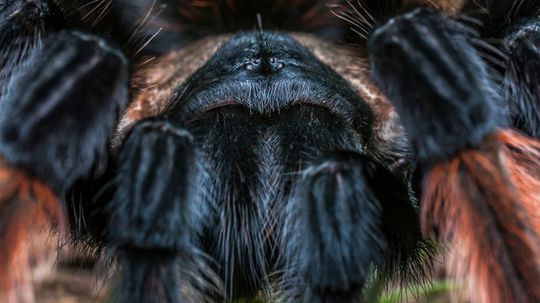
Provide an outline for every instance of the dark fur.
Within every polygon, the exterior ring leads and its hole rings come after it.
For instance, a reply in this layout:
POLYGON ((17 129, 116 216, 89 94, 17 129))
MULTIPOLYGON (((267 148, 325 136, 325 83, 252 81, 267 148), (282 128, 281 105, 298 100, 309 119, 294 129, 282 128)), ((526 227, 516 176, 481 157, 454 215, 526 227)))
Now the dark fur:
POLYGON ((104 40, 78 32, 63 32, 56 35, 44 46, 42 51, 37 50, 28 61, 28 67, 12 75, 11 83, 1 101, 2 110, 0 116, 0 151, 9 162, 28 169, 60 191, 72 185, 76 179, 87 174, 98 157, 102 155, 106 149, 108 134, 112 131, 115 121, 127 102, 127 63, 125 57, 117 50, 110 47, 104 40), (62 136, 57 135, 62 131, 62 136))
POLYGON ((187 256, 182 259, 179 255, 190 251, 193 207, 188 192, 193 170, 194 153, 193 146, 193 138, 187 131, 164 120, 153 119, 139 123, 130 133, 119 155, 120 166, 115 186, 119 189, 108 207, 111 215, 108 228, 111 241, 117 248, 122 266, 122 279, 115 300, 123 302, 178 302, 183 300, 177 288, 181 283, 182 272, 191 265, 185 259, 189 260, 195 256, 187 256))
MULTIPOLYGON (((523 235, 533 223, 516 205, 525 200, 525 210, 533 210, 534 197, 512 192, 514 181, 518 190, 529 189, 538 177, 532 172, 517 176, 524 162, 536 164, 531 142, 517 136, 501 137, 494 148, 509 158, 489 166, 493 150, 485 151, 486 138, 496 137, 506 113, 497 106, 496 87, 482 58, 471 44, 470 29, 432 10, 409 11, 428 1, 361 1, 350 5, 337 0, 331 3, 338 19, 322 1, 174 1, 170 0, 58 1, 59 12, 46 1, 32 0, 23 7, 20 1, 0 2, 0 41, 8 41, 1 80, 0 151, 9 165, 26 170, 52 187, 61 196, 79 178, 66 197, 67 209, 78 210, 72 218, 73 227, 112 251, 118 264, 118 278, 110 299, 117 302, 194 302, 232 300, 268 292, 292 302, 361 302, 367 281, 376 270, 384 278, 421 278, 431 259, 434 247, 421 236, 419 208, 423 209, 424 232, 437 224, 442 240, 476 239, 482 236, 467 228, 470 219, 493 222, 487 229, 494 245, 474 245, 470 240, 462 249, 476 256, 485 254, 490 266, 473 267, 467 275, 474 280, 488 268, 502 272, 496 293, 488 283, 482 285, 480 300, 491 293, 505 300, 508 293, 516 294, 517 302, 532 302, 537 296, 536 236, 512 242, 508 235, 523 235), (107 151, 106 142, 115 136, 113 126, 126 102, 128 69, 132 70, 132 95, 149 88, 139 78, 153 60, 167 60, 169 50, 180 51, 198 39, 232 32, 215 53, 182 78, 164 103, 147 105, 161 108, 152 118, 136 121, 126 137, 117 135, 114 148, 107 151), (361 78, 364 74, 365 46, 369 46, 371 68, 384 96, 366 80, 378 103, 335 70, 316 56, 316 47, 300 43, 298 37, 275 30, 308 32, 331 43, 357 47, 357 57, 338 69, 361 78), (391 106, 381 111, 387 96, 396 106, 411 143, 412 163, 403 151, 398 159, 385 159, 384 165, 375 152, 377 119, 391 116, 391 106), (448 184, 432 176, 456 158, 468 165, 463 175, 452 170, 448 184), (403 173, 409 166, 427 181, 417 194, 410 191, 412 180, 403 173), (460 197, 464 207, 431 193, 439 191, 460 197), (456 218, 462 228, 452 226, 453 210, 472 209, 456 218), (471 184, 463 193, 453 186, 462 179, 471 184), (490 253, 500 248, 513 252, 498 258, 490 253), (496 175, 482 179, 482 173, 493 166, 496 175), (423 196, 434 197, 418 205, 414 195, 423 196), (472 164, 460 153, 471 148, 472 164), (512 179, 502 176, 507 162, 512 179), (496 185, 500 196, 486 190, 496 185), (86 219, 86 227, 79 223, 79 215, 86 219), (84 192, 82 201, 71 198, 84 192), (501 220, 503 214, 510 216, 508 222, 501 220), (497 209, 496 216, 484 209, 497 209), (527 256, 529 264, 518 259, 527 256), (24 43, 13 42, 24 36, 24 43)), ((148 78, 167 73, 167 65, 148 78)), ((44 203, 51 200, 44 196, 35 198, 44 203)), ((2 248, 16 240, 1 241, 2 248)), ((4 282, 17 278, 7 273, 4 282)), ((470 264, 466 258, 459 265, 470 264)))
POLYGON ((518 129, 528 135, 536 138, 540 138, 540 98, 537 97, 540 95, 540 52, 538 48, 540 45, 540 21, 536 21, 517 27, 513 33, 508 36, 506 41, 509 57, 502 89, 505 94, 505 98, 510 106, 509 110, 513 124, 518 129))

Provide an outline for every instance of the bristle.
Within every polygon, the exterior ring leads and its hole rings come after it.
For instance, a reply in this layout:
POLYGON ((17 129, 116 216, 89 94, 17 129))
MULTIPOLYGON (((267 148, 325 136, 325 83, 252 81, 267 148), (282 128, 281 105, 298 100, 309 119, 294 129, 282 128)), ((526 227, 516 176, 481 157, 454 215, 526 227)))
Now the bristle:
POLYGON ((449 265, 456 276, 460 278, 466 278, 472 302, 485 303, 531 303, 540 301, 540 288, 537 284, 540 279, 540 240, 534 228, 534 220, 528 212, 529 209, 520 203, 522 198, 506 174, 505 159, 501 158, 500 147, 497 136, 493 135, 487 138, 480 150, 464 150, 451 160, 434 166, 424 179, 424 188, 422 216, 423 233, 432 234, 435 229, 442 240, 449 241, 455 250, 449 265))
POLYGON ((220 0, 190 0, 186 1, 166 0, 120 0, 116 1, 106 0, 86 0, 68 1, 59 1, 63 12, 69 17, 70 23, 85 29, 109 33, 133 59, 149 55, 163 55, 172 49, 179 48, 207 36, 256 29, 258 13, 262 16, 263 27, 268 30, 283 30, 313 33, 333 41, 342 40, 345 26, 343 22, 333 16, 327 4, 339 2, 343 0, 319 0, 315 1, 299 0, 282 1, 220 0))
POLYGON ((427 281, 436 250, 435 243, 423 237, 420 228, 419 212, 417 201, 409 194, 403 180, 383 167, 373 164, 366 172, 366 179, 368 186, 382 206, 381 225, 388 247, 384 266, 378 270, 381 275, 404 285, 408 281, 427 281), (392 187, 392 191, 387 190, 392 187))
POLYGON ((163 14, 167 4, 156 0, 117 1, 107 0, 58 0, 60 9, 66 18, 68 24, 72 27, 83 29, 88 32, 99 34, 107 33, 107 37, 115 42, 127 54, 133 59, 147 52, 164 53, 170 49, 161 46, 169 44, 176 45, 186 42, 180 37, 171 38, 170 31, 165 29, 172 29, 173 25, 167 21, 163 14), (169 39, 169 43, 164 42, 169 39))
POLYGON ((33 39, 43 35, 48 31, 54 29, 62 24, 62 18, 58 9, 54 3, 49 0, 29 0, 27 1, 4 1, 0 2, 0 52, 4 51, 6 48, 15 46, 13 44, 17 43, 24 39, 33 39))
POLYGON ((540 9, 540 0, 486 0, 482 1, 472 0, 467 0, 462 7, 461 12, 466 15, 475 19, 476 22, 469 24, 478 29, 482 37, 489 38, 501 39, 507 34, 509 29, 525 19, 536 17, 540 9))
POLYGON ((31 302, 33 295, 32 278, 30 266, 30 257, 42 257, 38 254, 46 254, 47 251, 34 252, 30 250, 31 243, 40 235, 53 234, 65 238, 67 223, 62 205, 54 193, 43 183, 35 179, 24 172, 8 166, 2 161, 0 165, 0 270, 0 301, 9 303, 24 302, 31 302))
POLYGON ((9 83, 14 73, 27 63, 28 59, 36 48, 40 48, 43 42, 43 38, 50 32, 56 30, 64 22, 58 9, 51 1, 45 0, 39 0, 17 1, 0 1, 0 97, 8 91, 10 87, 9 83))
POLYGON ((419 7, 429 7, 442 8, 439 2, 445 2, 443 1, 415 0, 385 0, 381 1, 373 0, 360 0, 356 1, 342 1, 339 3, 331 6, 333 13, 339 18, 348 23, 352 32, 352 40, 360 53, 366 53, 367 43, 377 27, 383 24, 391 18, 405 13, 419 7))

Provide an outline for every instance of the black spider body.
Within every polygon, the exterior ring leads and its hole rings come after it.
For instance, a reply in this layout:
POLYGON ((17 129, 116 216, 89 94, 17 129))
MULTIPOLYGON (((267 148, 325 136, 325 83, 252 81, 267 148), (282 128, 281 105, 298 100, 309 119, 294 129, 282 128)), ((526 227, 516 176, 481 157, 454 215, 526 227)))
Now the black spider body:
MULTIPOLYGON (((313 283, 321 283, 321 291, 338 292, 347 290, 341 288, 352 283, 357 287, 361 287, 373 261, 382 262, 387 245, 378 222, 383 207, 360 184, 354 185, 354 178, 363 178, 363 172, 347 168, 349 162, 370 166, 372 161, 365 155, 370 138, 373 112, 345 80, 321 62, 302 45, 284 33, 246 32, 234 36, 221 47, 212 58, 178 88, 170 105, 157 120, 144 123, 156 126, 150 134, 153 138, 165 122, 172 131, 185 131, 193 136, 189 145, 195 154, 191 169, 179 170, 191 181, 189 198, 175 203, 190 203, 187 227, 195 228, 190 236, 196 247, 215 261, 211 266, 225 284, 226 293, 234 297, 255 295, 258 291, 280 280, 296 280, 300 284, 304 278, 293 272, 299 265, 302 271, 315 270, 321 262, 328 263, 327 268, 320 269, 313 283), (343 246, 353 256, 343 257, 323 251, 334 245, 333 241, 344 241, 343 246), (333 281, 335 275, 346 275, 347 265, 356 267, 355 277, 346 277, 344 281, 333 281), (302 260, 304 254, 321 249, 321 260, 302 260), (318 237, 326 238, 328 248, 317 247, 318 237), (307 226, 317 234, 297 236, 307 226), (357 229, 370 234, 367 238, 353 233, 357 229), (344 205, 331 206, 326 204, 337 199, 344 205), (370 247, 369 253, 361 250, 366 241, 370 247), (314 205, 303 205, 306 199, 314 199, 314 205), (347 205, 349 199, 359 199, 358 204, 347 205), (350 222, 343 228, 338 225, 342 219, 350 222), (285 272, 286 276, 280 277, 276 272, 285 272), (333 232, 337 234, 342 240, 334 239, 333 232), (336 186, 341 192, 332 193, 336 186), (350 188, 341 182, 352 183, 350 188), (361 202, 363 196, 369 198, 361 202)), ((145 136, 146 132, 133 131, 123 150, 130 154, 137 149, 164 159, 154 161, 153 156, 123 159, 123 166, 130 173, 125 176, 135 187, 126 192, 119 190, 112 207, 131 208, 124 201, 134 198, 133 205, 145 204, 132 194, 142 185, 151 197, 158 197, 175 184, 159 186, 148 180, 162 180, 159 173, 143 164, 148 163, 153 167, 163 167, 163 176, 171 175, 174 162, 168 146, 137 138, 131 146, 131 136, 145 136), (133 163, 142 163, 138 169, 131 168, 133 163)), ((156 210, 134 227, 129 222, 140 216, 140 210, 133 211, 134 218, 124 218, 128 210, 116 213, 113 230, 123 230, 129 237, 139 229, 162 220, 164 214, 156 210)), ((174 226, 175 235, 187 232, 186 228, 174 226)), ((132 243, 121 232, 117 241, 132 243)), ((167 224, 176 225, 180 223, 175 215, 167 224)), ((136 239, 145 243, 151 240, 152 246, 159 245, 150 239, 136 239)), ((418 231, 410 237, 420 241, 418 231)), ((406 187, 401 185, 402 194, 406 195, 406 187)), ((157 234, 171 234, 164 231, 157 234)))
POLYGON ((121 1, 88 1, 12 0, 0 2, 0 175, 0 247, 6 251, 0 261, 0 302, 32 302, 33 298, 22 295, 28 285, 28 261, 25 246, 36 225, 63 232, 69 223, 74 240, 88 241, 112 253, 118 279, 111 289, 112 302, 198 302, 230 300, 260 296, 288 302, 362 302, 366 286, 375 274, 384 279, 422 278, 429 267, 435 245, 428 236, 452 244, 463 258, 453 262, 460 277, 466 277, 481 290, 470 289, 471 299, 480 302, 539 302, 540 290, 534 283, 540 275, 540 229, 536 209, 540 179, 539 107, 534 65, 539 60, 536 13, 540 1, 504 1, 502 8, 489 1, 490 14, 485 22, 476 2, 468 2, 454 15, 434 9, 430 1, 290 1, 121 1), (516 21, 503 17, 508 5, 512 8, 516 21), (503 40, 504 44, 490 43, 490 35, 503 40), (501 130, 511 126, 524 134, 501 130))

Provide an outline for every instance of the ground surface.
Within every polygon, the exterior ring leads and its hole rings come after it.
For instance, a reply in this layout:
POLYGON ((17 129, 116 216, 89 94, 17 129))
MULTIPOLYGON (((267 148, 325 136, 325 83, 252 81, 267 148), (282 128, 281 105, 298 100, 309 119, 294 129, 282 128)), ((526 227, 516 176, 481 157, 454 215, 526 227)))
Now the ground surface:
MULTIPOLYGON (((107 292, 103 282, 98 280, 96 273, 90 269, 86 269, 66 268, 62 267, 52 276, 42 281, 36 290, 36 295, 37 303, 100 303, 105 301, 107 292)), ((450 296, 451 284, 441 279, 442 280, 435 280, 433 284, 429 285, 421 284, 416 285, 412 284, 399 289, 393 289, 384 291, 378 299, 371 299, 369 303, 399 303, 397 302, 410 303, 416 302, 423 303, 455 303, 450 296)), ((249 301, 243 301, 237 303, 255 303, 249 301)), ((263 303, 258 300, 256 303, 263 303)))

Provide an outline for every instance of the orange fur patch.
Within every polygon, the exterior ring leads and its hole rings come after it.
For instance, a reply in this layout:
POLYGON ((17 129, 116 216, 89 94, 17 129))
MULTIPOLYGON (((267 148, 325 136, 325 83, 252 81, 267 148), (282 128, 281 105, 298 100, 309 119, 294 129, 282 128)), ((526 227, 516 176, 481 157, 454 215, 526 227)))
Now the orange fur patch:
POLYGON ((502 132, 488 137, 480 148, 463 151, 450 161, 435 165, 424 179, 424 192, 421 217, 423 232, 427 234, 437 234, 441 240, 449 242, 454 249, 449 259, 452 272, 459 278, 467 278, 471 301, 479 303, 525 303, 540 302, 540 240, 537 219, 531 213, 531 204, 539 201, 523 191, 538 183, 537 168, 524 168, 523 163, 530 161, 538 163, 538 153, 531 153, 531 144, 536 144, 509 132, 502 132), (526 169, 532 169, 532 174, 521 174, 526 169))
POLYGON ((64 235, 67 224, 63 208, 59 200, 47 185, 22 171, 8 166, 5 162, 0 161, 0 302, 10 303, 33 302, 33 292, 31 268, 31 263, 40 258, 44 251, 32 251, 32 246, 38 240, 42 240, 57 231, 57 235, 64 235))
POLYGON ((512 131, 499 132, 499 139, 503 144, 506 162, 506 165, 510 173, 513 182, 517 188, 524 206, 532 216, 535 225, 536 233, 540 235, 540 143, 537 139, 529 138, 512 131))

